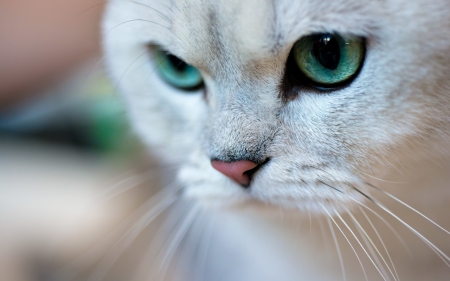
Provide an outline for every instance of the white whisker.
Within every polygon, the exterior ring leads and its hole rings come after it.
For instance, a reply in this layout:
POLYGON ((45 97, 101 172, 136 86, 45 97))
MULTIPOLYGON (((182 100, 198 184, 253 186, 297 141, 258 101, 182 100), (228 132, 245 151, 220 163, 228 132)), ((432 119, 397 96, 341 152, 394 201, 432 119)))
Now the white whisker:
POLYGON ((385 218, 384 218, 374 210, 358 201, 357 200, 358 204, 359 204, 368 210, 383 222, 393 233, 402 245, 404 249, 408 252, 409 255, 412 255, 411 251, 408 246, 400 235, 389 222, 387 222, 385 218))
POLYGON ((103 201, 107 201, 133 188, 153 178, 153 177, 157 175, 156 171, 152 171, 146 175, 134 175, 124 179, 109 187, 103 190, 100 196, 101 197, 103 198, 103 201), (128 184, 124 187, 121 187, 125 184, 128 184))
POLYGON ((151 23, 164 28, 168 30, 170 30, 168 26, 165 26, 154 21, 142 19, 131 19, 133 20, 128 20, 120 23, 109 29, 105 34, 107 34, 114 30, 115 29, 125 24, 133 22, 142 22, 151 23))
POLYGON ((182 275, 183 274, 187 273, 183 271, 185 268, 181 267, 186 265, 186 262, 189 263, 194 259, 195 254, 198 250, 201 244, 201 241, 203 237, 208 224, 207 217, 206 219, 207 214, 206 210, 203 210, 193 223, 191 227, 193 231, 188 231, 185 242, 182 249, 180 251, 180 258, 179 258, 175 269, 175 273, 182 271, 182 275), (180 265, 180 263, 181 262, 184 264, 180 265))
POLYGON ((376 234, 382 245, 389 259, 396 276, 396 280, 400 280, 394 264, 389 252, 386 247, 383 240, 370 219, 362 208, 358 205, 359 210, 361 211, 366 219, 369 223, 376 234))
MULTIPOLYGON (((160 11, 156 9, 155 8, 148 5, 144 4, 140 2, 127 0, 122 0, 121 2, 125 2, 134 4, 139 5, 140 5, 153 11, 157 13, 160 17, 164 19, 168 22, 172 21, 165 15, 160 11)), ((118 0, 110 0, 106 2, 115 2, 115 1, 120 2, 118 0)), ((170 7, 163 5, 166 9, 170 9, 170 7)), ((162 4, 161 2, 160 4, 162 4)))
POLYGON ((89 281, 93 281, 102 280, 106 274, 111 268, 117 260, 142 231, 146 227, 157 217, 172 204, 179 198, 175 196, 173 196, 177 190, 173 193, 165 196, 159 193, 152 197, 151 204, 152 208, 143 216, 136 222, 132 226, 115 244, 111 249, 115 250, 107 255, 107 259, 103 260, 93 273, 92 273, 88 279, 89 281), (119 249, 115 248, 119 247, 119 249))
POLYGON ((214 229, 216 221, 216 214, 214 214, 209 224, 209 228, 206 232, 206 240, 204 241, 200 250, 199 256, 199 260, 198 265, 195 270, 194 275, 195 278, 192 280, 197 280, 202 281, 204 280, 205 272, 209 250, 211 240, 213 236, 214 229))
POLYGON ((444 262, 448 267, 450 267, 449 263, 450 259, 445 253, 436 246, 424 236, 404 221, 402 220, 396 215, 380 203, 376 204, 382 209, 392 216, 405 226, 410 230, 430 247, 444 262))
POLYGON ((93 66, 89 68, 89 70, 84 78, 84 79, 81 85, 82 85, 84 89, 84 87, 87 87, 87 81, 89 77, 92 73, 107 57, 107 55, 103 55, 93 66))
POLYGON ((173 238, 161 262, 161 264, 157 274, 161 273, 162 275, 160 280, 164 280, 165 275, 170 264, 170 261, 175 253, 178 246, 198 213, 200 206, 199 204, 194 204, 189 213, 187 214, 185 219, 173 238))
POLYGON ((443 231, 447 234, 450 235, 450 232, 423 214, 417 210, 399 199, 386 191, 383 190, 369 183, 365 183, 368 185, 374 188, 380 192, 388 196, 401 204, 409 209, 413 211, 443 231))
POLYGON ((347 237, 343 231, 339 226, 332 216, 330 214, 326 208, 322 205, 321 205, 322 207, 328 215, 329 217, 340 231, 352 249, 359 262, 366 280, 367 281, 368 281, 368 278, 365 270, 361 260, 355 249, 348 238, 347 237))
POLYGON ((126 74, 129 70, 134 64, 136 62, 143 57, 143 56, 148 54, 149 50, 146 50, 146 51, 142 53, 132 61, 129 65, 125 70, 119 79, 115 87, 113 94, 116 94, 118 91, 119 86, 121 82, 125 76, 126 74))
MULTIPOLYGON (((328 211, 326 211, 328 214, 327 221, 334 240, 340 263, 343 277, 343 280, 345 281, 347 280, 346 277, 345 269, 343 259, 340 250, 338 242, 335 234, 334 229, 331 223, 330 218, 332 219, 333 218, 329 215, 328 211)), ((341 233, 345 236, 341 230, 341 233)), ((334 220, 332 221, 336 224, 334 221, 334 220)), ((336 226, 339 228, 337 225, 336 226)), ((352 245, 351 247, 353 248, 352 245)), ((366 279, 367 281, 367 278, 366 279)))
MULTIPOLYGON (((329 185, 324 182, 321 182, 327 186, 328 186, 334 190, 344 194, 352 200, 356 202, 360 205, 361 205, 370 211, 379 218, 382 222, 386 224, 386 225, 394 234, 408 253, 409 254, 411 255, 409 248, 405 243, 402 238, 389 222, 388 222, 381 216, 376 212, 369 207, 360 202, 351 196, 329 185)), ((370 201, 374 200, 368 196, 355 187, 351 186, 353 189, 357 191, 365 197, 370 201)))
POLYGON ((392 181, 384 180, 368 174, 360 171, 360 173, 365 175, 369 177, 377 180, 383 182, 389 183, 400 184, 404 184, 408 182, 396 182, 392 181))
POLYGON ((321 234, 322 240, 325 246, 325 250, 327 255, 327 257, 329 257, 331 256, 329 242, 326 236, 322 220, 321 221, 321 218, 318 219, 319 225, 319 226, 321 234))
POLYGON ((310 209, 307 209, 309 218, 309 232, 311 236, 312 234, 312 223, 311 214, 309 210, 310 209))
MULTIPOLYGON (((152 234, 153 239, 152 240, 147 248, 146 253, 143 257, 140 262, 140 268, 141 273, 137 276, 147 276, 148 273, 153 273, 155 264, 160 258, 162 254, 163 249, 168 242, 168 238, 166 234, 170 233, 174 230, 181 220, 185 210, 181 210, 184 205, 183 202, 178 202, 170 211, 170 212, 164 219, 163 223, 157 229, 156 233, 152 234), (148 271, 149 263, 152 264, 148 271), (154 256, 154 261, 150 263, 150 262, 154 256), (160 249, 156 247, 161 246, 160 249)), ((186 209, 190 208, 188 206, 186 209)))
MULTIPOLYGON (((122 2, 134 4, 143 6, 155 12, 164 19, 169 22, 170 22, 170 19, 160 11, 152 7, 136 1, 120 0, 108 0, 110 1, 106 1, 94 4, 77 14, 75 18, 76 18, 89 11, 98 7, 102 7, 104 5, 108 3, 117 2, 122 2)), ((168 9, 169 9, 169 7, 164 5, 163 6, 168 9)))
MULTIPOLYGON (((374 200, 372 200, 373 203, 389 214, 406 227, 411 231, 419 238, 429 246, 443 261, 448 267, 450 267, 449 263, 450 259, 446 254, 425 237, 412 227, 401 219, 396 215, 380 203, 374 200)), ((349 198, 366 208, 367 208, 372 211, 372 210, 357 200, 349 196, 349 198)))
POLYGON ((381 258, 384 264, 388 269, 391 275, 393 276, 394 280, 398 281, 398 280, 385 260, 383 256, 380 252, 377 247, 368 234, 352 213, 348 208, 346 208, 348 213, 350 216, 359 234, 362 238, 363 239, 365 244, 368 248, 371 254, 378 266, 382 269, 383 273, 387 276, 387 272, 385 272, 384 268, 378 258, 378 256, 381 258), (374 249, 375 250, 377 254, 374 253, 374 249))
POLYGON ((127 234, 120 234, 128 231, 137 223, 129 223, 140 219, 143 215, 151 213, 153 211, 152 207, 158 202, 165 198, 174 197, 176 193, 180 189, 172 189, 172 185, 168 185, 148 199, 136 210, 128 216, 99 242, 90 249, 68 264, 54 274, 52 280, 73 280, 82 268, 86 268, 88 264, 92 264, 97 261, 108 251, 120 242, 117 241, 123 240, 127 234))

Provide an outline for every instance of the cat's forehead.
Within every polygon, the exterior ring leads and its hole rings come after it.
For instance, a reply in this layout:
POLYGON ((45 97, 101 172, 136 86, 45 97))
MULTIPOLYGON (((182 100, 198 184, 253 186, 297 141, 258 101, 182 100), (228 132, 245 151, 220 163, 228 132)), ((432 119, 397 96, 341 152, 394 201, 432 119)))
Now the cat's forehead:
POLYGON ((379 10, 378 1, 344 0, 325 0, 321 1, 307 0, 227 0, 207 1, 197 0, 189 1, 173 0, 170 5, 169 16, 172 39, 170 48, 189 61, 199 63, 203 61, 213 62, 215 55, 221 61, 233 59, 238 60, 243 60, 260 56, 265 58, 269 54, 275 54, 286 49, 301 36, 317 32, 338 32, 365 35, 375 28, 376 15, 379 10))

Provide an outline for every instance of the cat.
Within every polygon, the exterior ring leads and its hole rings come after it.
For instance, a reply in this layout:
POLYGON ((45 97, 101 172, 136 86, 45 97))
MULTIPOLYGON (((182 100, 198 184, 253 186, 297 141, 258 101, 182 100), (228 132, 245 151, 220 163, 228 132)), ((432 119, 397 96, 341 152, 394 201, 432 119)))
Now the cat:
MULTIPOLYGON (((143 0, 138 1, 113 1, 108 4, 103 23, 105 56, 108 68, 123 97, 134 129, 163 165, 176 167, 176 181, 183 196, 210 210, 257 204, 300 213, 314 221, 325 220, 330 224, 329 240, 335 243, 340 259, 335 261, 343 276, 332 270, 331 278, 312 275, 308 280, 363 280, 364 276, 370 280, 448 280, 450 263, 448 221, 444 214, 449 211, 450 125, 450 6, 447 0, 428 1, 292 0, 216 0, 212 1, 143 0), (391 230, 411 247, 412 258, 406 262, 407 254, 391 230), (368 217, 384 222, 374 226, 368 217), (380 236, 389 238, 385 245, 380 236), (347 241, 351 247, 342 248, 347 241)), ((310 248, 304 255, 314 255, 310 248)), ((302 233, 310 231, 306 226, 302 233)))

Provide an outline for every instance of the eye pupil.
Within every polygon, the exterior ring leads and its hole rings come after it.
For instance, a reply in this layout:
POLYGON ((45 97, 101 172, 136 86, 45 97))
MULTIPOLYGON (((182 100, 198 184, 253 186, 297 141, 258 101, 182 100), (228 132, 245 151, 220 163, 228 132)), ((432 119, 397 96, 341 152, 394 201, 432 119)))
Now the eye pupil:
POLYGON ((363 37, 348 35, 344 35, 328 33, 314 34, 301 38, 294 44, 291 53, 296 66, 301 72, 298 79, 300 84, 310 83, 313 86, 321 90, 326 88, 331 89, 337 86, 343 86, 345 82, 351 82, 352 78, 356 77, 364 59, 365 53, 365 41, 363 37))
POLYGON ((323 35, 318 35, 318 37, 313 44, 312 51, 314 55, 318 62, 326 68, 331 70, 335 70, 338 66, 340 61, 340 52, 339 43, 333 35, 329 34, 321 34, 323 35))
POLYGON ((181 72, 185 71, 187 67, 187 64, 183 61, 176 57, 177 56, 172 55, 168 54, 170 55, 167 55, 168 59, 172 65, 176 70, 176 71, 181 72))
POLYGON ((193 66, 187 63, 182 59, 163 50, 162 49, 156 48, 155 52, 154 50, 155 58, 156 70, 160 76, 165 82, 174 87, 185 91, 186 92, 195 92, 203 87, 203 81, 202 76, 199 70, 193 66))

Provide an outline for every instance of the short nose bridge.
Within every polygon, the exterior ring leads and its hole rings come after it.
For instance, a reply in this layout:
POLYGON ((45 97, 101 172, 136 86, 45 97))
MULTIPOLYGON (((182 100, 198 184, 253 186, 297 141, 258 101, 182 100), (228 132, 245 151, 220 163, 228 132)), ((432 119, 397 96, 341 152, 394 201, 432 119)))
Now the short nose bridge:
POLYGON ((244 186, 248 186, 250 182, 250 176, 246 172, 250 171, 259 165, 251 161, 245 160, 238 161, 234 162, 225 162, 217 160, 213 160, 211 163, 213 167, 220 172, 234 181, 244 186))
POLYGON ((263 118, 249 110, 247 111, 243 110, 228 110, 220 112, 210 120, 210 136, 209 140, 210 146, 210 155, 212 159, 217 159, 226 162, 237 162, 241 160, 248 160, 260 164, 265 160, 266 148, 272 138, 274 127, 263 118))

